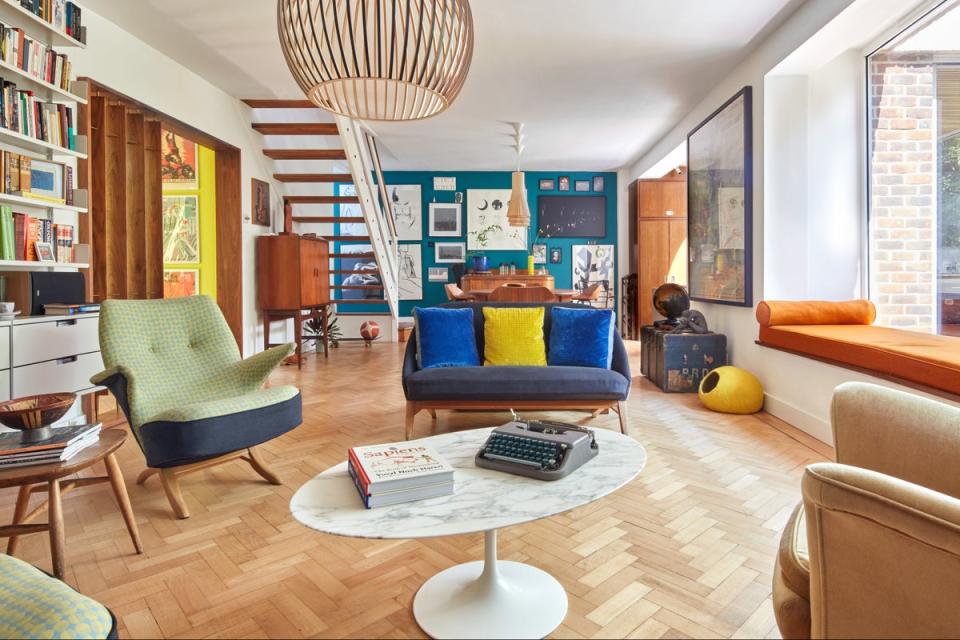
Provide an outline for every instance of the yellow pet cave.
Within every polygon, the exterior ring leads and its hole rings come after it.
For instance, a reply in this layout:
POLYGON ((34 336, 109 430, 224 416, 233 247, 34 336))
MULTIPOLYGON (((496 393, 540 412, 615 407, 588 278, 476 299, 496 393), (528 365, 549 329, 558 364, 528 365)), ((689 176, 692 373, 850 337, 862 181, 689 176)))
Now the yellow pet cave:
POLYGON ((702 379, 699 389, 699 399, 705 407, 713 411, 732 414, 752 414, 761 410, 764 402, 764 394, 762 384, 753 374, 745 370, 731 366, 723 366, 712 371, 702 379))

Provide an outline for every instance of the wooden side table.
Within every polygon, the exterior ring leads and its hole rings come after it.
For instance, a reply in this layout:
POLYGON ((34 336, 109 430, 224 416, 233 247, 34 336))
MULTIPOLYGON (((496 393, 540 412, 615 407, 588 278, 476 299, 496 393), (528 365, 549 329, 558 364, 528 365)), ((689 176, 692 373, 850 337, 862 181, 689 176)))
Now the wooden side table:
POLYGON ((329 342, 326 329, 328 321, 329 312, 327 304, 323 304, 296 310, 262 310, 264 322, 265 350, 279 344, 270 342, 270 322, 279 320, 294 319, 294 335, 296 346, 296 356, 298 368, 302 368, 302 344, 305 338, 302 333, 302 326, 304 321, 317 318, 321 321, 324 331, 323 341, 324 357, 329 357, 329 342), (307 315, 302 314, 304 310, 308 311, 307 315))
POLYGON ((64 529, 61 497, 75 488, 109 482, 116 498, 136 552, 142 553, 141 540, 120 468, 113 453, 122 446, 127 436, 126 432, 119 429, 112 429, 101 432, 98 443, 87 448, 66 463, 27 466, 0 471, 0 488, 20 487, 12 524, 0 526, 0 537, 9 537, 6 554, 14 555, 20 535, 48 531, 50 538, 52 564, 54 576, 62 579, 64 575, 64 529), (65 479, 70 476, 101 461, 105 462, 106 476, 65 479), (31 494, 47 492, 49 498, 27 513, 31 494), (30 523, 34 519, 49 508, 49 514, 47 523, 30 523))

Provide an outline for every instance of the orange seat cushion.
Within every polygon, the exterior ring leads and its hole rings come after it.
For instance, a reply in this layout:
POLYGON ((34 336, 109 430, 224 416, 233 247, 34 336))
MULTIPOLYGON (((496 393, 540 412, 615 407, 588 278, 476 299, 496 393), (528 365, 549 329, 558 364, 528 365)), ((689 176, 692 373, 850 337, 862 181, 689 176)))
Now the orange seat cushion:
POLYGON ((765 326, 761 323, 759 340, 762 344, 785 349, 885 374, 960 395, 960 340, 954 337, 934 335, 876 326, 851 324, 780 326, 765 326))
POLYGON ((764 301, 759 304, 756 311, 757 321, 764 327, 788 325, 871 325, 876 317, 876 311, 872 302, 863 299, 839 302, 817 301, 764 301))

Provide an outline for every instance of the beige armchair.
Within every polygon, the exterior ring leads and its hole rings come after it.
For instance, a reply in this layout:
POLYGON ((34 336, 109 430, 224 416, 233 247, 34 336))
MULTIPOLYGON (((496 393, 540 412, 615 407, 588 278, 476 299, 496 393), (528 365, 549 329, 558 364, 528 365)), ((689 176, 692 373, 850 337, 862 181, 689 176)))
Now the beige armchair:
POLYGON ((833 397, 832 420, 838 464, 826 463, 810 465, 803 477, 803 504, 795 511, 783 535, 774 573, 773 600, 778 625, 784 638, 889 637, 960 637, 960 522, 960 408, 910 394, 864 383, 850 383, 839 386, 833 397))

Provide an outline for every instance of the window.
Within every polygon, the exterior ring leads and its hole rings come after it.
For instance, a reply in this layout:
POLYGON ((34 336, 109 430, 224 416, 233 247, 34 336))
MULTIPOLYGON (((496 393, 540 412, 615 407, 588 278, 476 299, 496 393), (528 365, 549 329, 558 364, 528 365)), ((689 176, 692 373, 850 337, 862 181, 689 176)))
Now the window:
POLYGON ((867 58, 870 139, 869 150, 869 214, 870 294, 878 309, 878 324, 920 331, 960 336, 960 0, 946 1, 867 58))

